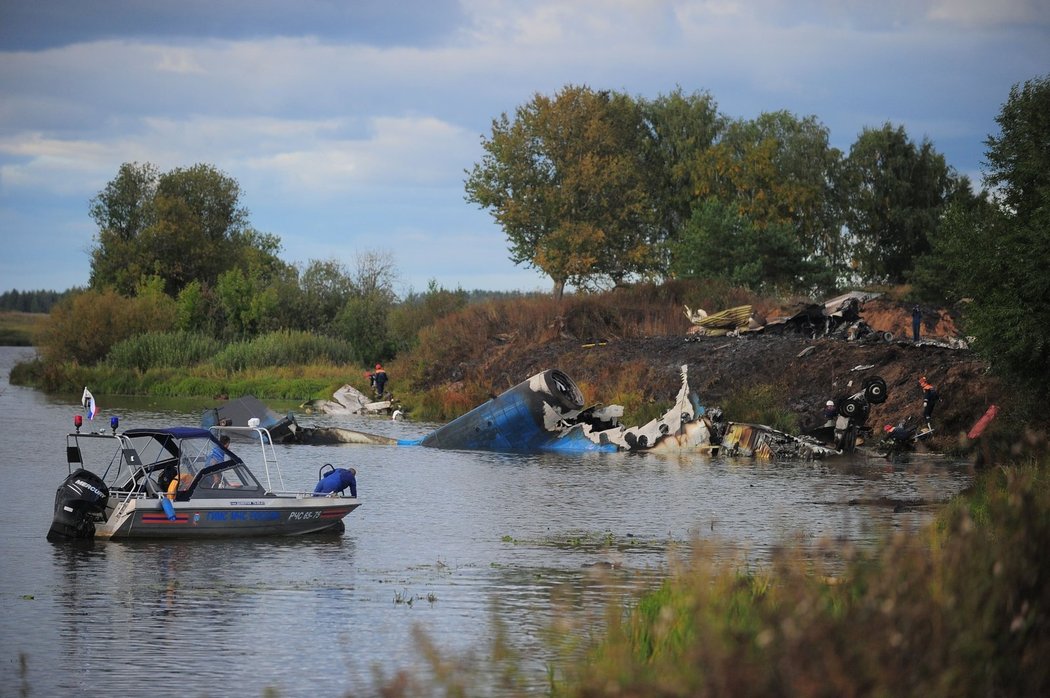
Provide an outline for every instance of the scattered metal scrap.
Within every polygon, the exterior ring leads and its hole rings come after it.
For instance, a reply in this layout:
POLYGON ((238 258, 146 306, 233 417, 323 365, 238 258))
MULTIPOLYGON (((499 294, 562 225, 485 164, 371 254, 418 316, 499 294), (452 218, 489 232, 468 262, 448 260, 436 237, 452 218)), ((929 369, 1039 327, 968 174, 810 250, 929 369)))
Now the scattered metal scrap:
POLYGON ((734 334, 761 327, 759 320, 754 317, 752 305, 742 305, 709 315, 703 310, 692 311, 685 305, 685 314, 696 327, 694 334, 709 336, 722 336, 734 334))
POLYGON ((396 444, 396 439, 334 427, 300 426, 292 413, 283 416, 277 413, 253 396, 248 395, 204 411, 201 420, 201 425, 206 428, 214 426, 233 426, 246 427, 256 425, 267 429, 275 443, 293 443, 317 445, 326 444, 396 444))
POLYGON ((702 309, 692 310, 685 305, 685 314, 694 325, 691 334, 701 336, 741 335, 757 332, 798 335, 809 338, 832 337, 849 340, 893 341, 893 333, 876 331, 861 319, 860 310, 863 303, 881 295, 876 293, 852 292, 818 303, 807 304, 792 315, 765 320, 756 314, 750 305, 737 306, 711 315, 702 309))
POLYGON ((394 400, 383 400, 377 401, 371 400, 353 386, 346 384, 334 392, 332 400, 322 399, 316 399, 302 403, 300 407, 307 413, 316 413, 340 415, 391 414, 399 408, 394 400))
MULTIPOLYGON (((681 386, 672 406, 661 416, 641 426, 622 426, 623 406, 585 406, 581 391, 567 375, 557 369, 541 372, 420 439, 402 440, 339 428, 297 427, 286 441, 315 444, 364 444, 527 452, 635 451, 719 453, 763 459, 821 459, 852 451, 868 415, 869 405, 885 401, 885 381, 877 377, 867 379, 860 393, 842 397, 838 402, 838 418, 822 440, 817 434, 794 436, 763 425, 728 422, 719 408, 705 409, 688 384, 688 366, 681 366, 681 386)), ((310 409, 342 410, 348 415, 361 408, 346 399, 357 391, 343 389, 336 395, 342 399, 307 403, 310 409)), ((237 420, 267 415, 268 408, 254 400, 253 411, 237 416, 237 420)), ((220 417, 217 410, 208 410, 204 419, 220 417)))
POLYGON ((839 455, 839 451, 811 437, 798 437, 779 431, 767 426, 743 423, 730 423, 721 442, 721 453, 728 456, 737 456, 754 457, 765 460, 792 459, 808 460, 825 458, 830 456, 839 455))

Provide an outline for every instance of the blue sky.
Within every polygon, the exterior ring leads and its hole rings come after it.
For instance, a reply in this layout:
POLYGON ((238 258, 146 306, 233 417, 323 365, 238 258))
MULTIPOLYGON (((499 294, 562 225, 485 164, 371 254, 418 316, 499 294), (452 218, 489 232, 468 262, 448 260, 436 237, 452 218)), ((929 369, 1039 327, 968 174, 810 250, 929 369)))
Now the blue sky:
POLYGON ((979 184, 985 139, 997 130, 994 120, 1012 85, 1050 72, 1050 4, 1042 0, 798 0, 425 0, 421 1, 253 0, 0 0, 0 290, 64 289, 87 283, 94 230, 87 204, 126 162, 152 162, 163 171, 209 162, 238 181, 254 228, 280 236, 286 262, 335 259, 352 269, 358 254, 388 252, 399 271, 399 291, 424 290, 431 279, 448 288, 511 290, 549 289, 547 277, 509 261, 506 239, 489 214, 464 201, 464 174, 482 155, 480 141, 498 115, 572 83, 650 98, 675 90, 711 92, 722 113, 739 119, 781 109, 817 118, 830 129, 832 144, 846 152, 864 126, 903 125, 913 140, 930 139, 949 164, 979 184))

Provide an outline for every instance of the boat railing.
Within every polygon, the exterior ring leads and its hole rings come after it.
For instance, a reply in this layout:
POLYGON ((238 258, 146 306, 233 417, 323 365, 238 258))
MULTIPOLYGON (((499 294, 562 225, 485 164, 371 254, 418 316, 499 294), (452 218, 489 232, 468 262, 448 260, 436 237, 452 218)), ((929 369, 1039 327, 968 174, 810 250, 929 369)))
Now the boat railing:
POLYGON ((67 435, 67 457, 70 473, 75 465, 86 467, 80 447, 81 440, 103 440, 116 442, 117 449, 107 466, 98 475, 106 482, 137 482, 141 479, 141 485, 126 489, 115 487, 109 488, 109 498, 115 502, 114 509, 123 510, 133 500, 158 498, 162 494, 157 491, 148 471, 144 468, 138 453, 130 439, 122 433, 90 432, 79 432, 67 435))
POLYGON ((229 433, 249 435, 250 439, 253 433, 258 439, 261 451, 261 456, 266 479, 266 491, 274 494, 274 488, 271 479, 270 466, 273 465, 281 490, 285 490, 285 486, 271 435, 267 428, 260 426, 223 426, 215 425, 208 428, 214 434, 229 433))

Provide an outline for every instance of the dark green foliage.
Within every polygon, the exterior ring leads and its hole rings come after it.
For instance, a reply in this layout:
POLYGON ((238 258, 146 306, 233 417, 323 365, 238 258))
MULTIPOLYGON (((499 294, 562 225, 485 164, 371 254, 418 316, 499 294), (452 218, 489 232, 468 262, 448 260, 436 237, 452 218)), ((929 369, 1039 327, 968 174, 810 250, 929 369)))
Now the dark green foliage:
POLYGON ((388 334, 387 318, 391 305, 386 300, 372 296, 356 296, 348 300, 333 324, 337 336, 344 337, 353 348, 352 358, 357 364, 370 365, 378 361, 386 361, 394 355, 395 348, 388 334))
POLYGON ((852 242, 855 269, 864 281, 902 283, 918 258, 930 250, 928 237, 936 228, 949 194, 954 188, 955 175, 927 139, 917 146, 910 141, 903 127, 894 127, 888 123, 880 129, 865 128, 852 147, 846 164, 849 181, 846 220, 852 242))
POLYGON ((20 291, 16 289, 0 294, 0 311, 16 311, 26 313, 48 313, 56 303, 71 294, 73 290, 59 292, 46 290, 28 291, 20 291))
POLYGON ((995 119, 1001 130, 998 136, 990 136, 986 142, 986 177, 990 186, 995 187, 1001 195, 1006 209, 1013 212, 1023 224, 1046 223, 1048 200, 1050 196, 1050 75, 1044 75, 1012 87, 1007 101, 995 119))
POLYGON ((654 254, 660 258, 660 271, 666 273, 671 260, 669 246, 679 238, 689 219, 700 184, 694 162, 696 157, 710 148, 726 127, 726 118, 719 113, 715 99, 707 92, 684 93, 679 87, 667 95, 640 102, 646 125, 650 133, 645 159, 652 172, 651 190, 654 200, 658 230, 654 254))
POLYGON ((783 291, 792 292, 817 288, 823 291, 833 287, 834 276, 821 262, 807 259, 806 253, 794 232, 787 225, 775 224, 762 228, 736 213, 734 206, 710 198, 696 209, 674 250, 672 270, 681 278, 720 279, 758 291, 783 291))
POLYGON ((929 265, 935 273, 917 275, 922 291, 931 296, 937 289, 950 299, 970 298, 965 310, 965 332, 976 337, 975 347, 1003 374, 1032 392, 1041 401, 1050 395, 1050 302, 1050 192, 1050 78, 1040 78, 1013 88, 997 119, 1002 131, 987 141, 988 181, 997 186, 1001 200, 958 198, 947 211, 941 232, 933 237, 933 252, 929 265))
POLYGON ((973 284, 987 274, 978 264, 964 270, 958 262, 963 259, 980 259, 981 255, 974 252, 984 250, 988 242, 998 237, 997 228, 1001 223, 999 210, 986 192, 975 196, 967 179, 963 178, 945 210, 940 223, 928 236, 931 251, 918 259, 914 268, 909 275, 917 298, 931 302, 951 305, 972 295, 973 284))
POLYGON ((164 291, 173 296, 194 280, 206 285, 216 283, 222 273, 236 266, 247 266, 245 248, 253 248, 262 256, 274 256, 276 238, 255 233, 248 228, 248 214, 241 204, 239 183, 210 165, 199 164, 162 173, 154 166, 124 163, 116 177, 92 200, 90 212, 98 227, 96 245, 91 252, 91 288, 112 287, 129 296, 145 276, 163 279, 164 291))
POLYGON ((215 294, 222 310, 223 318, 224 336, 231 338, 240 338, 253 337, 262 332, 278 329, 274 320, 279 306, 278 289, 263 278, 247 274, 238 267, 223 273, 216 284, 215 294))
POLYGON ((355 283, 343 265, 333 260, 324 261, 312 260, 299 276, 299 328, 316 332, 329 333, 333 331, 335 319, 355 292, 355 283))

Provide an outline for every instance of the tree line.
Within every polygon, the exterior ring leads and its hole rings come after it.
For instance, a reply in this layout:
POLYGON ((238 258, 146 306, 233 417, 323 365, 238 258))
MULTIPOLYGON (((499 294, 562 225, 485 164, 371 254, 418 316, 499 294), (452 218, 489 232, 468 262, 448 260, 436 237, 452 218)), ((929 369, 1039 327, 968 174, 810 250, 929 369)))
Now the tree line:
MULTIPOLYGON (((513 260, 545 271, 559 295, 568 284, 587 291, 641 280, 716 279, 765 293, 824 293, 851 284, 911 282, 915 297, 937 302, 967 301, 965 327, 985 356, 1050 397, 1050 379, 1044 370, 1050 356, 1050 132, 1050 78, 1039 77, 1013 87, 997 118, 1000 133, 988 136, 984 175, 991 190, 974 193, 968 180, 951 169, 929 141, 914 142, 900 125, 864 129, 846 154, 829 146, 828 130, 814 117, 799 118, 784 111, 760 114, 756 119, 731 119, 720 113, 710 94, 676 92, 650 100, 570 85, 552 97, 537 95, 513 114, 493 119, 491 136, 482 138, 484 157, 466 174, 465 199, 489 210, 502 227, 513 260)), ((280 238, 252 228, 235 180, 206 163, 162 173, 152 164, 125 163, 89 206, 98 231, 91 253, 90 287, 59 302, 52 313, 57 332, 78 339, 98 336, 100 352, 116 324, 100 316, 88 326, 76 316, 92 316, 92 308, 137 303, 143 307, 128 311, 130 331, 171 330, 198 332, 227 341, 279 330, 303 330, 352 340, 360 363, 387 358, 412 345, 422 325, 460 309, 476 295, 435 285, 399 300, 394 291, 396 268, 387 253, 363 252, 350 268, 335 260, 313 260, 302 266, 280 260, 280 238)))
POLYGON ((48 313, 57 302, 73 291, 38 290, 28 291, 22 291, 16 289, 0 293, 0 311, 14 311, 28 313, 48 313))
POLYGON ((865 128, 846 154, 829 145, 829 130, 813 116, 800 118, 786 111, 765 112, 753 119, 733 119, 721 113, 710 93, 677 91, 651 100, 570 84, 553 96, 538 94, 512 114, 493 119, 490 136, 482 136, 483 156, 466 174, 466 200, 490 212, 506 233, 513 261, 539 269, 551 278, 557 295, 569 284, 584 289, 605 288, 634 280, 662 280, 668 278, 723 278, 756 291, 826 291, 847 283, 905 283, 928 252, 946 207, 956 200, 971 203, 977 199, 967 178, 950 167, 927 139, 916 143, 900 125, 865 128))

